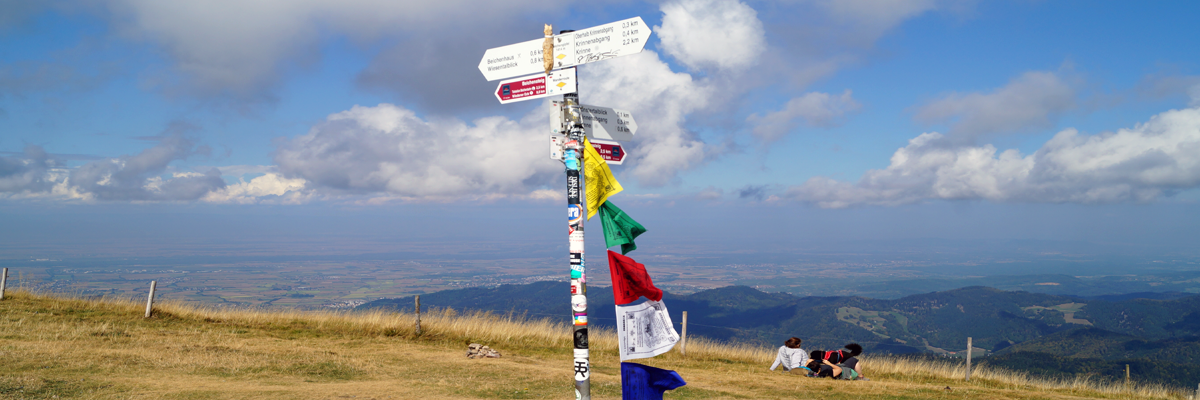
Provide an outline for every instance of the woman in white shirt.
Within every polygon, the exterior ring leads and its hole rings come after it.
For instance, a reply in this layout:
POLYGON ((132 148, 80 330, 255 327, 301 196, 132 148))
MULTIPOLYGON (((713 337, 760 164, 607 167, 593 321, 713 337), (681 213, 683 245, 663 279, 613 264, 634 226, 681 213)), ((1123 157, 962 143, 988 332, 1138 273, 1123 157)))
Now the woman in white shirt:
POLYGON ((809 354, 800 348, 802 340, 796 337, 793 337, 785 341, 784 345, 779 348, 776 359, 770 368, 773 372, 778 367, 782 365, 784 370, 799 375, 806 375, 811 372, 805 366, 809 360, 809 354))

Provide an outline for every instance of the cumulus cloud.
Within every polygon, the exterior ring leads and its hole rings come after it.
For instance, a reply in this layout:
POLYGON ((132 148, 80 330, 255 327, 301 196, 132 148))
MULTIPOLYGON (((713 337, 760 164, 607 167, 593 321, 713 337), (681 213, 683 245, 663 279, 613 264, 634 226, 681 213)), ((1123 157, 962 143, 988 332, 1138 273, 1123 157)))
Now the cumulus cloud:
POLYGON ((299 204, 316 197, 315 192, 306 189, 306 181, 302 179, 287 178, 277 173, 267 173, 249 180, 239 179, 239 183, 228 185, 222 189, 208 192, 199 200, 212 203, 260 204, 263 203, 299 204))
POLYGON ((42 147, 28 144, 21 155, 10 157, 0 157, 0 193, 10 194, 17 193, 37 193, 49 191, 56 181, 50 172, 63 167, 62 162, 46 153, 42 147))
POLYGON ((331 115, 306 134, 282 143, 276 151, 275 160, 281 172, 290 178, 301 178, 318 187, 342 193, 385 193, 407 199, 448 199, 505 195, 526 196, 551 183, 562 168, 561 164, 548 158, 545 110, 540 108, 521 121, 513 121, 503 117, 486 117, 468 123, 455 119, 421 119, 412 111, 389 103, 372 107, 356 106, 349 110, 331 115))
POLYGON ((861 105, 852 98, 852 92, 848 89, 839 96, 833 96, 827 93, 813 92, 807 93, 802 96, 791 99, 781 110, 770 112, 765 115, 752 114, 746 120, 754 126, 753 134, 766 143, 773 142, 783 137, 798 125, 799 120, 803 120, 808 126, 819 127, 834 127, 842 124, 846 116, 861 109, 861 105))
POLYGON ((1005 86, 990 93, 952 93, 918 108, 915 115, 917 121, 925 123, 950 122, 949 135, 962 139, 972 139, 987 134, 1024 131, 1032 129, 1052 127, 1061 114, 1076 107, 1076 87, 1069 79, 1058 73, 1033 71, 1024 74, 1012 80, 1005 86))
POLYGON ((673 72, 653 51, 646 50, 639 54, 596 63, 580 71, 582 81, 595 86, 581 86, 581 102, 629 110, 638 124, 638 131, 628 154, 633 162, 628 161, 625 171, 645 186, 663 186, 674 180, 680 172, 702 165, 708 158, 706 144, 684 126, 687 116, 708 106, 715 86, 707 82, 697 82, 690 74, 673 72))
POLYGON ((970 200, 979 199, 1000 202, 1061 202, 1084 203, 1144 202, 1200 185, 1200 107, 1164 112, 1135 127, 1092 136, 1082 135, 1073 129, 1061 131, 1034 153, 1026 156, 1014 149, 998 152, 994 146, 947 146, 941 133, 925 133, 911 140, 907 146, 896 151, 886 169, 869 171, 855 184, 819 177, 789 189, 788 197, 831 209, 858 205, 891 205, 916 202, 929 199, 970 200))
POLYGON ((766 40, 762 22, 758 19, 756 10, 737 0, 680 0, 666 3, 661 6, 663 14, 662 26, 656 26, 654 30, 660 39, 663 51, 691 68, 696 70, 708 68, 728 70, 739 70, 759 62, 759 55, 766 49, 766 40))
POLYGON ((218 169, 212 168, 202 172, 172 172, 168 175, 169 163, 195 155, 208 153, 207 147, 197 145, 178 131, 184 128, 177 124, 164 135, 152 138, 159 143, 135 155, 101 159, 89 162, 77 168, 68 168, 60 158, 49 155, 41 146, 29 145, 21 156, 0 157, 0 197, 11 199, 41 198, 46 199, 99 201, 193 201, 226 187, 218 169))
MULTIPOLYGON (((93 161, 71 171, 68 183, 74 189, 79 191, 86 198, 100 200, 170 201, 193 200, 199 199, 211 191, 224 188, 225 184, 218 169, 211 169, 202 173, 187 172, 183 173, 173 173, 171 179, 162 179, 171 161, 186 159, 190 156, 209 153, 207 147, 198 145, 178 132, 160 137, 156 145, 136 155, 93 161)), ((172 130, 183 129, 175 125, 172 130)))

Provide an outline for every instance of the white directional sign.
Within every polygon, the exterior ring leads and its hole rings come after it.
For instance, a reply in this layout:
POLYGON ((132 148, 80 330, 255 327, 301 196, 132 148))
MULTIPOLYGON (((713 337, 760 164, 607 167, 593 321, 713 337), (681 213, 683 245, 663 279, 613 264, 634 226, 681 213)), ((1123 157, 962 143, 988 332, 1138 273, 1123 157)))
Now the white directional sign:
MULTIPOLYGON (((631 141, 637 130, 637 125, 631 114, 627 111, 605 107, 586 105, 581 105, 581 120, 585 134, 591 140, 631 141)), ((550 106, 550 127, 552 135, 566 136, 567 128, 564 124, 564 119, 561 100, 552 100, 550 106)))
MULTIPOLYGON (((554 70, 637 53, 643 49, 651 33, 649 28, 639 16, 629 19, 554 36, 554 70)), ((489 81, 544 72, 542 38, 487 50, 478 67, 489 81)))
POLYGON ((592 139, 620 141, 631 141, 638 127, 631 114, 627 111, 604 107, 581 105, 581 117, 586 135, 592 139))
POLYGON ((496 98, 503 104, 577 92, 577 87, 575 69, 552 71, 550 75, 540 74, 500 81, 495 94, 496 98))
POLYGON ((555 37, 554 68, 563 68, 637 53, 642 51, 651 33, 649 28, 640 17, 632 18, 560 35, 568 37, 560 41, 560 37, 555 37))

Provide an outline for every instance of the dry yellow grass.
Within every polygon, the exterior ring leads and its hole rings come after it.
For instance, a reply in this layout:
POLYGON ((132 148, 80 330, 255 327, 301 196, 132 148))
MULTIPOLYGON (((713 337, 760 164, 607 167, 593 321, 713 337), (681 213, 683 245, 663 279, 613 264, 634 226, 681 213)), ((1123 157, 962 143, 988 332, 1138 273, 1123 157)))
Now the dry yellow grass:
MULTIPOLYGON (((128 300, 88 300, 10 291, 0 308, 0 397, 7 398, 350 398, 572 398, 569 325, 486 313, 459 314, 449 310, 422 315, 423 336, 413 335, 414 315, 385 312, 358 313, 218 308, 168 302, 157 306, 155 318, 142 319, 144 304, 128 300), (464 357, 467 342, 485 343, 503 352, 501 359, 470 360, 464 357)), ((686 358, 676 351, 638 362, 679 371, 689 385, 668 393, 667 398, 964 399, 1183 398, 1178 394, 1157 386, 1107 386, 1093 382, 1039 380, 1019 373, 983 368, 975 369, 971 383, 962 382, 962 365, 939 362, 863 358, 865 372, 873 381, 851 382, 802 378, 768 371, 775 349, 731 345, 695 338, 689 340, 686 358)), ((613 332, 592 332, 593 398, 619 399, 619 364, 613 332)))

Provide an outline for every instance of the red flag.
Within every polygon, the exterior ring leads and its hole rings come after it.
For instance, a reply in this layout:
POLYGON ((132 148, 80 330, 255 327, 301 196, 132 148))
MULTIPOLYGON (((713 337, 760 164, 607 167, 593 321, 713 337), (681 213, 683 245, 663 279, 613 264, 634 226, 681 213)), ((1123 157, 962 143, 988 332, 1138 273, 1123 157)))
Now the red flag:
POLYGON ((642 296, 655 301, 661 301, 663 292, 654 286, 644 265, 637 262, 630 258, 609 250, 608 253, 610 270, 616 306, 630 303, 642 296))

